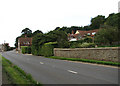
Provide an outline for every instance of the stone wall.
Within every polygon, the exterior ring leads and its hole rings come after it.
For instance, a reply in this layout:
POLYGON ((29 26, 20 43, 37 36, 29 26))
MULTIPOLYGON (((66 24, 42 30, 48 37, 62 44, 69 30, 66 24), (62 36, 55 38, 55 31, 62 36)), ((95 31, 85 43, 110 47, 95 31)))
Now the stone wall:
POLYGON ((119 58, 120 60, 119 54, 120 46, 119 48, 117 47, 113 47, 111 48, 73 48, 75 49, 67 48, 54 48, 54 56, 57 56, 71 58, 75 58, 90 59, 100 60, 109 61, 118 62, 119 58))

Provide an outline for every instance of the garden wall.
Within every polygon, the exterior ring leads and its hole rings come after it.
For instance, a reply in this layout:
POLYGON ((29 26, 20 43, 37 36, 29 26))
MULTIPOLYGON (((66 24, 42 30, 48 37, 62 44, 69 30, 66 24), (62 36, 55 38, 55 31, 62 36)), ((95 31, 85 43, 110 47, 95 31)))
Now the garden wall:
POLYGON ((110 48, 73 48, 75 49, 67 48, 54 48, 54 56, 57 56, 71 58, 76 58, 89 59, 100 60, 109 61, 118 62, 118 59, 120 62, 119 58, 120 60, 120 54, 119 56, 120 51, 119 53, 120 47, 119 48, 117 47, 112 47, 110 48))

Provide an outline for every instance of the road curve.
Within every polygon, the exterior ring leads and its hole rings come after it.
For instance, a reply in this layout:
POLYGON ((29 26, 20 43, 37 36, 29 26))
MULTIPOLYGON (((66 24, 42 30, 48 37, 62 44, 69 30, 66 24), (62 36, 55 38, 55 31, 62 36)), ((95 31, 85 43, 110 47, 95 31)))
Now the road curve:
POLYGON ((40 56, 36 56, 28 55, 19 54, 13 51, 8 51, 10 52, 6 52, 2 53, 2 55, 13 63, 17 65, 21 68, 26 72, 31 74, 35 80, 36 80, 43 84, 118 84, 118 68, 115 68, 102 66, 87 64, 76 62, 65 61, 61 60, 46 58, 40 56))

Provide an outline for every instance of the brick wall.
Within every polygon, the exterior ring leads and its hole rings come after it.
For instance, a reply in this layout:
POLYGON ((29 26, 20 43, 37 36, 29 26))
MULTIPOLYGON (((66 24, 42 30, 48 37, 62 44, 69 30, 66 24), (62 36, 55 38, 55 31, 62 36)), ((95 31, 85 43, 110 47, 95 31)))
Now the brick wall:
POLYGON ((54 56, 57 56, 71 58, 78 58, 89 59, 102 60, 107 61, 111 61, 118 62, 118 60, 120 59, 119 54, 120 46, 119 48, 115 47, 117 48, 111 47, 113 48, 76 48, 72 49, 68 48, 54 48, 54 56), (119 57, 119 59, 117 58, 119 57))

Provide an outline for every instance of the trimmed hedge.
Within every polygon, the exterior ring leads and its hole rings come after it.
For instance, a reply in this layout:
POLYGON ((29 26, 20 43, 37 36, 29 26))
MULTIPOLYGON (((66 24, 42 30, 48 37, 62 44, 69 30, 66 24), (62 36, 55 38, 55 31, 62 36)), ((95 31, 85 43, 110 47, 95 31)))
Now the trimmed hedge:
POLYGON ((54 47, 57 47, 57 42, 47 42, 49 43, 45 43, 42 47, 39 47, 38 55, 45 56, 53 56, 54 53, 53 52, 54 47))
POLYGON ((83 43, 72 42, 70 48, 91 48, 95 47, 95 43, 85 43, 87 42, 83 43))
POLYGON ((90 48, 95 47, 95 43, 84 43, 79 46, 82 48, 90 48))
POLYGON ((31 54, 31 47, 29 46, 21 46, 21 52, 24 54, 31 54))

